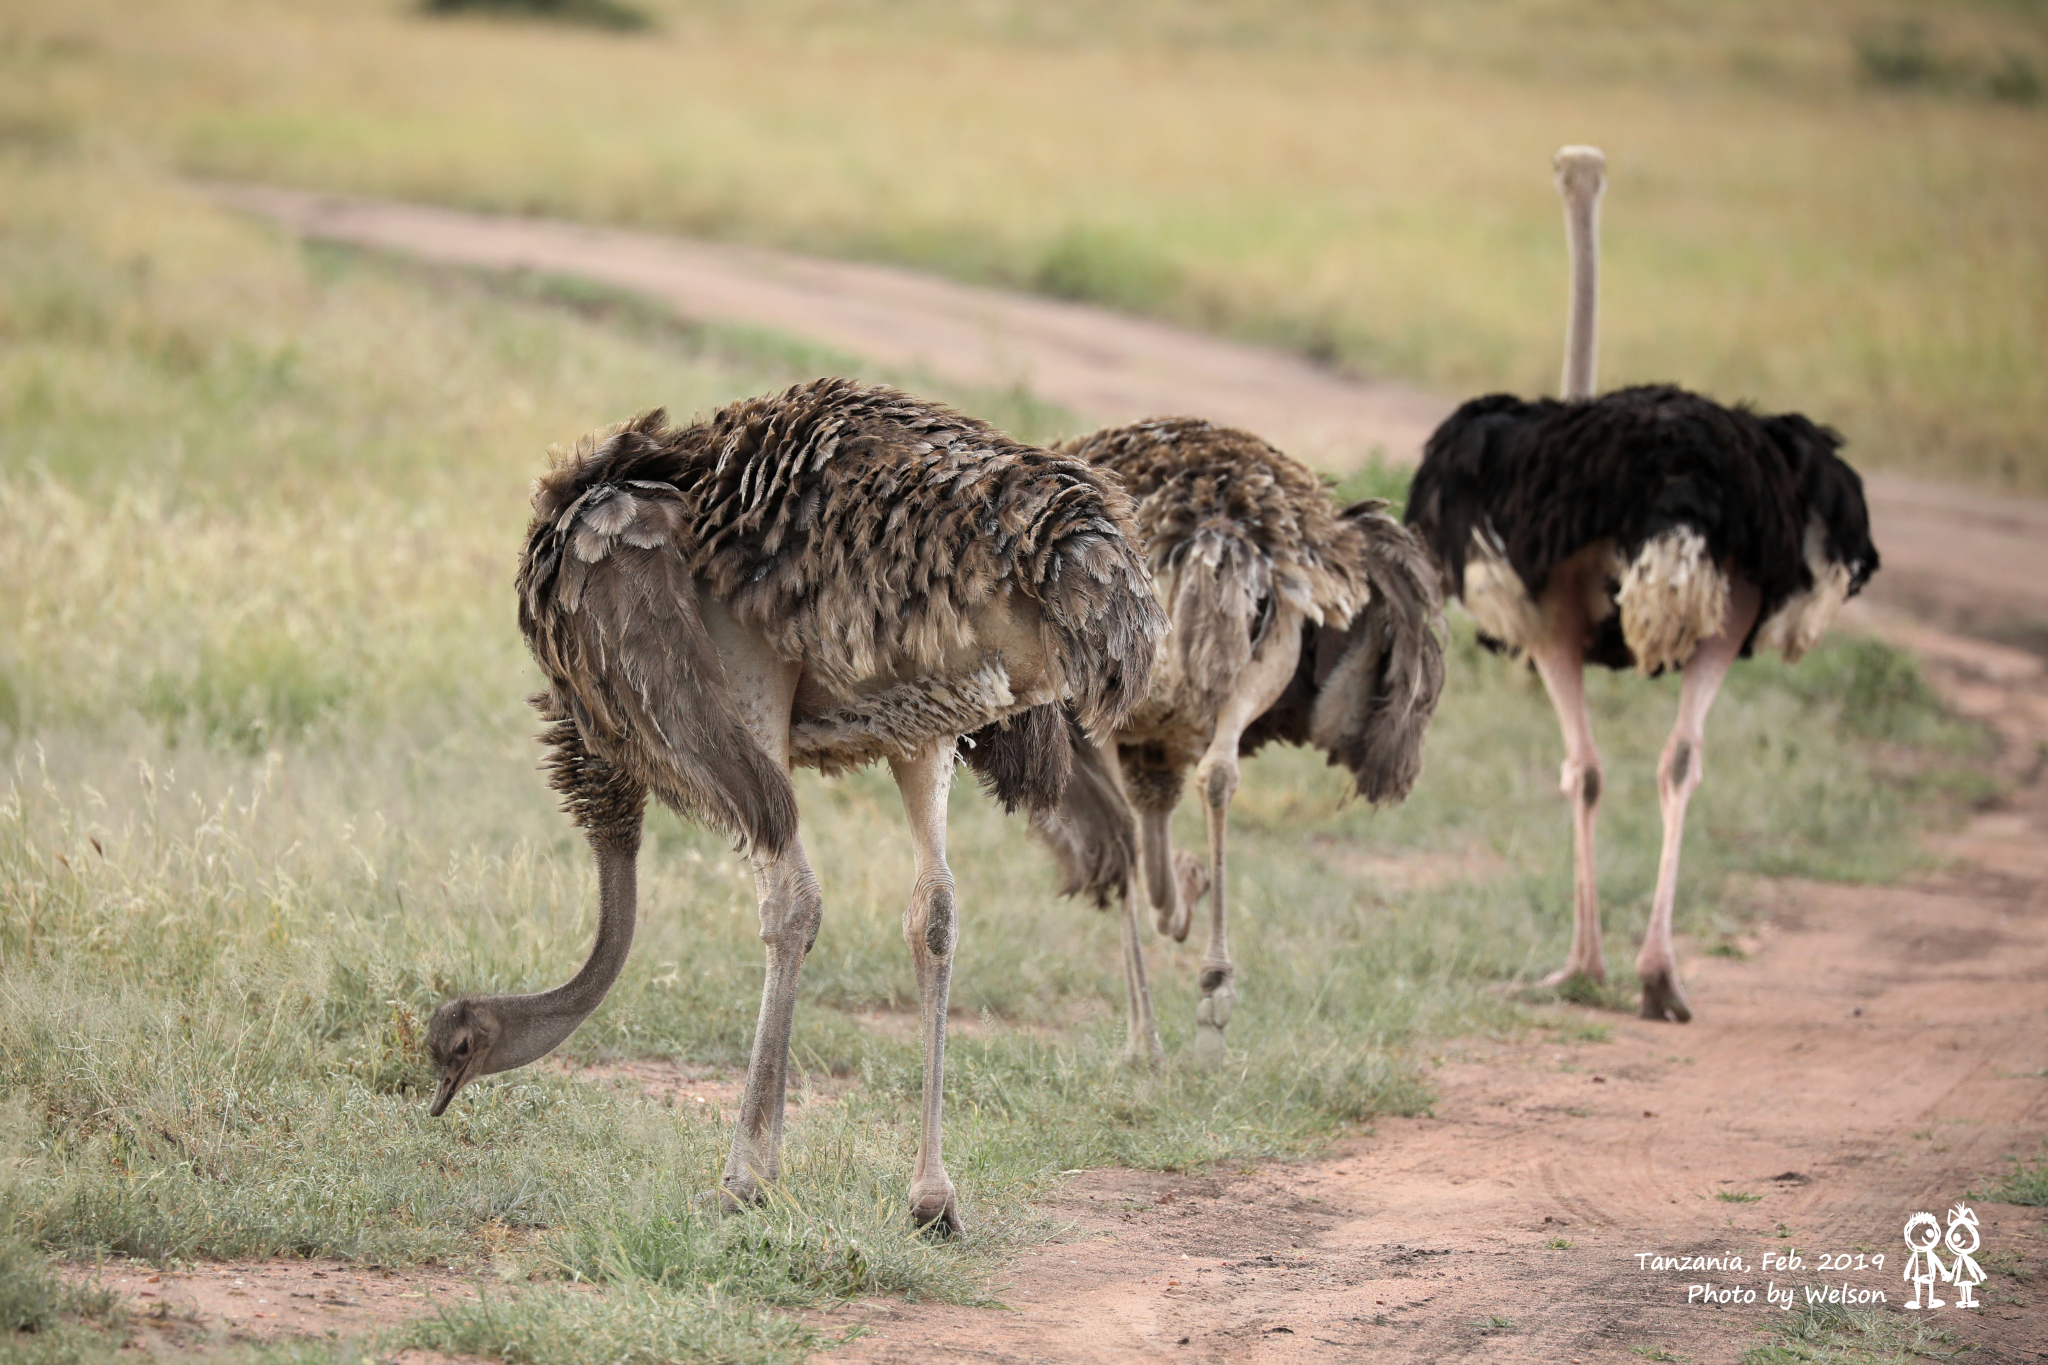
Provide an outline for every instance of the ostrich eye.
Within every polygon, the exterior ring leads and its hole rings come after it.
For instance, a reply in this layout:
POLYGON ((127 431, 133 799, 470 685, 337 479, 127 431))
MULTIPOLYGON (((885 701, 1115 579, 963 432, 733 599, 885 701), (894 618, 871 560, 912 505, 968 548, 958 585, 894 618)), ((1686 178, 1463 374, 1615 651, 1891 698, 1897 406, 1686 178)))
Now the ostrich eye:
POLYGON ((454 1054, 459 1057, 465 1056, 471 1051, 471 1041, 466 1037, 459 1041, 454 1050, 454 1054))

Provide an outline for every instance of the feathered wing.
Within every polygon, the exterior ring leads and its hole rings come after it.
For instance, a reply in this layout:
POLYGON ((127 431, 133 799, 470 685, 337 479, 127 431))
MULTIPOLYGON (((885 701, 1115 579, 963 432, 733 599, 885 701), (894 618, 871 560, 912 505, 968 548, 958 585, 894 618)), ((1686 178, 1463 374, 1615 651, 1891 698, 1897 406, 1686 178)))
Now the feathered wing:
POLYGON ((1756 650, 1778 650, 1793 663, 1818 642, 1845 601, 1857 593, 1879 566, 1879 553, 1870 538, 1868 512, 1859 475, 1835 453, 1844 442, 1840 434, 1797 413, 1762 419, 1763 432, 1785 461, 1797 486, 1804 523, 1800 578, 1796 586, 1763 611, 1750 643, 1756 650))
MULTIPOLYGON (((647 481, 602 482, 577 475, 602 476, 608 465, 602 445, 543 482, 518 575, 521 626, 533 655, 550 681, 554 713, 572 719, 584 750, 679 811, 766 852, 777 852, 796 836, 797 812, 789 777, 746 730, 727 692, 723 668, 701 617, 695 584, 688 567, 690 524, 682 498, 672 486, 647 481)), ((629 442, 660 430, 659 413, 614 432, 611 443, 629 442)))
POLYGON ((1354 775, 1359 795, 1374 803, 1404 799, 1422 770, 1424 736, 1445 682, 1444 623, 1437 574, 1420 539, 1389 516, 1384 502, 1365 501, 1343 510, 1355 565, 1370 590, 1366 603, 1345 624, 1327 623, 1314 634, 1315 697, 1309 717, 1309 741, 1354 775))
POLYGON ((1586 552, 1607 554, 1612 586, 1594 616, 1599 635, 1586 656, 1591 661, 1652 671, 1679 665, 1725 621, 1729 570, 1749 579, 1761 594, 1760 629, 1744 647, 1783 648, 1795 658, 1876 564, 1858 479, 1834 454, 1841 437, 1799 415, 1763 416, 1667 385, 1648 385, 1570 403, 1493 395, 1466 403, 1431 436, 1411 490, 1407 520, 1424 536, 1442 568, 1445 591, 1460 596, 1486 639, 1525 649, 1544 629, 1536 606, 1557 567, 1586 552))

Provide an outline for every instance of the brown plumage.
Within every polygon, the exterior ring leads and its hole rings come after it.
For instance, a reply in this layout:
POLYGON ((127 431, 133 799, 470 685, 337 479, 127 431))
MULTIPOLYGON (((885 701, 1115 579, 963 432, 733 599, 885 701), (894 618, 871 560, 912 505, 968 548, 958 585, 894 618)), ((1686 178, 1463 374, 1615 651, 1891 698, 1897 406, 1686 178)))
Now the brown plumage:
POLYGON ((467 1079, 531 1061, 557 1045, 604 996, 630 944, 641 813, 647 794, 744 842, 752 857, 769 960, 761 1020, 724 1185, 734 1202, 749 1202, 777 1169, 787 1047, 797 972, 818 930, 820 899, 800 843, 790 764, 832 772, 881 758, 895 771, 917 843, 918 881, 904 922, 923 996, 927 1068, 924 1136, 912 1185, 914 1217, 949 1230, 958 1226, 957 1202, 940 1157, 939 1107, 945 1008, 957 919, 943 849, 944 799, 958 745, 1005 802, 1047 810, 1060 799, 1070 765, 1062 708, 1090 726, 1115 727, 1145 694, 1163 620, 1130 539, 1129 499, 1086 462, 1019 444, 969 417, 889 388, 830 379, 738 403, 687 427, 671 427, 658 410, 580 443, 540 478, 517 581, 522 630, 550 685, 540 697, 551 780, 598 855, 600 932, 590 960, 569 985, 541 995, 453 1000, 436 1015, 428 1039, 443 1073, 436 1114, 467 1079))
MULTIPOLYGON (((1374 802, 1402 799, 1420 772, 1424 732, 1445 680, 1437 577, 1419 542, 1375 501, 1336 509, 1316 475, 1254 435, 1192 418, 1164 418, 1097 433, 1057 447, 1117 475, 1137 502, 1136 522, 1157 593, 1173 624, 1147 696, 1115 734, 1122 796, 1136 811, 1141 834, 1133 846, 1123 833, 1127 823, 1080 774, 1107 761, 1075 759, 1075 779, 1060 813, 1035 821, 1063 866, 1068 887, 1105 903, 1130 891, 1134 857, 1142 860, 1160 929, 1181 939, 1205 885, 1211 898, 1211 932, 1203 973, 1198 1050, 1217 1058, 1234 993, 1226 936, 1223 815, 1237 783, 1237 757, 1275 740, 1315 745, 1352 773, 1357 793, 1374 802), (1210 816, 1210 868, 1170 850, 1166 827, 1191 769, 1210 816)), ((1132 1018, 1133 1048, 1152 1049, 1149 1018, 1132 1018)), ((1134 1008, 1149 1017, 1149 1008, 1134 987, 1134 1008)), ((1142 985, 1142 957, 1126 969, 1142 985)))

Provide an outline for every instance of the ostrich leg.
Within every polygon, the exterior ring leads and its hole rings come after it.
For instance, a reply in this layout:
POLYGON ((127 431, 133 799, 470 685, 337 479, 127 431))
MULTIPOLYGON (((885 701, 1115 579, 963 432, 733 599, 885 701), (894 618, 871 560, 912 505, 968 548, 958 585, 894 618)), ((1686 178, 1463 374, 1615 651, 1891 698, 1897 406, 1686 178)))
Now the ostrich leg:
POLYGON ((1136 1067, 1151 1067, 1163 1060, 1164 1052, 1157 1030, 1143 953, 1143 937, 1138 908, 1127 887, 1120 899, 1122 914, 1121 936, 1125 970, 1127 1001, 1127 1030, 1126 1061, 1136 1067))
POLYGON ((1759 590, 1745 579, 1732 580, 1727 615, 1720 633, 1701 642, 1684 666, 1679 717, 1661 755, 1658 774, 1663 835, 1658 878, 1649 926, 1635 966, 1642 985, 1641 1017, 1685 1023, 1692 1019, 1689 1004, 1680 985, 1672 936, 1672 921, 1685 817, 1691 796, 1703 779, 1703 730, 1706 716, 1756 617, 1759 606, 1759 590))
POLYGON ((1147 891, 1155 912, 1155 927, 1160 935, 1184 942, 1191 928, 1194 907, 1209 887, 1207 867, 1196 856, 1171 847, 1171 809, 1148 808, 1140 813, 1140 840, 1147 891))
MULTIPOLYGON (((1143 937, 1133 876, 1126 876, 1120 892, 1121 938, 1127 998, 1127 1040, 1125 1060, 1133 1066, 1150 1068, 1163 1061, 1164 1051, 1157 1029, 1143 948, 1143 937)), ((1155 907, 1160 905, 1161 892, 1152 886, 1151 859, 1154 845, 1150 841, 1152 812, 1135 810, 1114 741, 1099 744, 1087 740, 1094 748, 1094 762, 1119 792, 1121 809, 1135 812, 1138 866, 1131 871, 1142 874, 1155 907)), ((1186 914, 1183 910, 1180 937, 1186 937, 1186 914)), ((1162 830, 1165 816, 1159 817, 1162 830)))
MULTIPOLYGON (((767 961, 760 1012, 732 1143, 722 1181, 729 1209, 754 1202, 760 1197, 760 1184, 778 1178, 786 1092, 788 1055, 799 972, 818 934, 823 900, 799 840, 794 839, 778 854, 755 853, 752 860, 762 939, 767 961)), ((729 685, 747 729, 770 757, 787 766, 791 707, 800 669, 774 656, 759 638, 745 632, 707 600, 704 620, 717 642, 729 685)))
POLYGON ((1224 1034, 1235 1005, 1234 966, 1228 949, 1226 842, 1228 806, 1239 784, 1239 748, 1244 729, 1276 703, 1295 673, 1301 648, 1302 618, 1297 609, 1281 608, 1269 628, 1262 650, 1240 676, 1219 711, 1207 750, 1193 772, 1206 809, 1210 855, 1210 932, 1202 963, 1194 1054, 1198 1067, 1220 1067, 1226 1056, 1224 1034))
POLYGON ((1574 836, 1574 915, 1572 940, 1565 966, 1543 979, 1542 985, 1557 986, 1579 975, 1600 983, 1606 980, 1600 922, 1595 855, 1595 826, 1602 785, 1602 769, 1592 733, 1583 684, 1583 649, 1578 632, 1552 632, 1530 653, 1559 719, 1567 752, 1561 771, 1561 789, 1572 804, 1574 836))
POLYGON ((945 1172, 942 1150, 942 1102, 945 1037, 951 971, 958 932, 954 882, 945 858, 947 804, 957 741, 930 744, 908 759, 891 759, 891 769, 902 796, 915 847, 916 876, 910 901, 903 914, 903 933, 913 957, 919 989, 924 1068, 920 1140, 910 1186, 912 1218, 919 1225, 948 1238, 962 1230, 955 1188, 945 1172))

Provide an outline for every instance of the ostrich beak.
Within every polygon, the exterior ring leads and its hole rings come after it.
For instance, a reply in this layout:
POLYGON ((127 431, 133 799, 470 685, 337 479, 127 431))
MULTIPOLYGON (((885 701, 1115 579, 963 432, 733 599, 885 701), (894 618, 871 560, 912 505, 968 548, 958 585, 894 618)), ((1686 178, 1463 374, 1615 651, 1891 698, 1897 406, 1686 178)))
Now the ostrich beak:
POLYGON ((441 1077, 436 1095, 429 1110, 430 1116, 437 1118, 441 1116, 454 1096, 467 1079, 467 1068, 450 1070, 441 1077))

